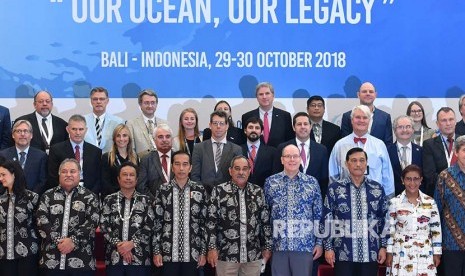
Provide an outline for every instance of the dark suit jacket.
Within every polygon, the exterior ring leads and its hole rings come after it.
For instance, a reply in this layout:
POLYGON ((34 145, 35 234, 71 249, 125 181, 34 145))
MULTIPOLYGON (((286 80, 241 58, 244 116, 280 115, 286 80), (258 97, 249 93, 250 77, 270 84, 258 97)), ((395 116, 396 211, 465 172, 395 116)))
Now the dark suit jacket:
MULTIPOLYGON (((325 146, 327 149, 328 154, 330 154, 335 144, 341 137, 341 131, 340 127, 328 121, 324 120, 322 122, 322 133, 321 144, 325 146)), ((310 138, 314 141, 315 141, 313 130, 312 129, 310 138)))
MULTIPOLYGON (((84 186, 88 189, 97 194, 100 194, 101 182, 101 172, 102 168, 101 163, 102 150, 99 148, 89 143, 84 142, 82 152, 83 160, 83 176, 84 186)), ((67 158, 75 158, 74 150, 70 141, 70 139, 56 144, 52 146, 49 153, 48 168, 48 189, 59 185, 58 173, 59 167, 62 161, 67 158)))
POLYGON ((12 144, 11 120, 9 109, 3 106, 0 106, 0 149, 5 149, 11 146, 12 144))
POLYGON ((460 120, 460 121, 456 123, 455 130, 456 137, 460 136, 465 135, 465 122, 462 120, 460 120))
MULTIPOLYGON (((329 178, 328 174, 328 153, 326 147, 311 140, 310 141, 310 162, 305 173, 312 176, 316 178, 319 184, 323 200, 325 197, 328 185, 329 178)), ((274 164, 274 174, 283 171, 284 168, 281 162, 281 154, 284 147, 290 144, 297 145, 295 138, 288 141, 279 145, 276 152, 274 164)), ((300 166, 300 171, 303 172, 303 168, 304 167, 300 166)))
MULTIPOLYGON (((33 132, 33 137, 31 141, 31 146, 39 149, 45 151, 46 147, 45 143, 42 138, 39 125, 38 124, 35 112, 21 116, 15 120, 15 122, 19 120, 26 120, 30 122, 32 126, 33 132)), ((69 136, 66 130, 67 122, 60 118, 56 116, 52 115, 52 120, 53 134, 52 138, 50 142, 50 147, 55 144, 68 140, 69 136)))
POLYGON ((427 195, 433 196, 435 188, 439 173, 448 167, 447 159, 446 154, 442 140, 442 135, 437 136, 437 137, 425 140, 423 143, 423 169, 425 188, 427 195))
MULTIPOLYGON (((263 188, 264 186, 265 179, 273 174, 273 168, 274 160, 276 153, 276 148, 260 143, 256 156, 254 164, 254 172, 249 175, 248 181, 259 186, 263 188)), ((244 156, 248 159, 248 151, 247 144, 241 145, 243 157, 244 156)))
MULTIPOLYGON (((242 130, 234 126, 229 125, 229 126, 226 137, 227 141, 235 143, 235 144, 240 145, 246 142, 244 139, 244 134, 243 136, 242 130)), ((206 140, 211 139, 211 129, 209 128, 204 128, 202 136, 203 136, 202 140, 206 140)))
MULTIPOLYGON (((29 146, 28 155, 27 153, 25 164, 23 169, 27 184, 27 189, 36 193, 40 195, 45 191, 47 179, 47 161, 48 157, 46 153, 38 149, 29 146)), ((5 149, 0 152, 0 155, 4 156, 8 160, 12 160, 19 161, 19 157, 15 146, 5 149)))
MULTIPOLYGON (((376 107, 373 116, 373 121, 371 129, 370 134, 371 135, 383 141, 386 145, 393 144, 392 124, 391 119, 391 115, 377 108, 376 107)), ((352 133, 353 131, 350 117, 351 111, 349 111, 344 113, 342 118, 341 125, 341 130, 342 138, 352 133)))
MULTIPOLYGON (((290 113, 275 107, 273 107, 272 120, 271 124, 269 137, 267 145, 275 147, 284 142, 294 138, 295 134, 292 127, 292 121, 290 113)), ((242 124, 244 125, 249 118, 253 117, 260 118, 259 109, 257 108, 242 115, 242 124)), ((264 144, 263 135, 261 137, 261 143, 264 144)))
MULTIPOLYGON (((149 154, 145 155, 141 158, 139 169, 139 173, 137 185, 137 190, 142 193, 155 197, 158 190, 161 185, 166 182, 163 172, 162 166, 158 152, 159 151, 151 151, 149 154)), ((168 181, 172 179, 174 175, 171 170, 170 174, 170 178, 168 181)), ((169 155, 171 161, 172 151, 171 151, 166 155, 169 155)))
POLYGON ((232 158, 239 155, 242 155, 242 148, 236 144, 228 142, 223 146, 222 155, 218 171, 215 170, 213 147, 211 140, 209 139, 195 145, 192 158, 192 164, 191 179, 194 181, 200 181, 205 185, 208 192, 210 193, 213 187, 219 184, 229 181, 231 177, 229 173, 229 168, 232 158))
MULTIPOLYGON (((392 167, 394 175, 395 193, 396 196, 402 192, 405 188, 402 182, 401 178, 402 168, 400 162, 400 157, 396 142, 392 144, 387 146, 387 149, 392 167)), ((412 143, 412 163, 410 164, 414 164, 422 168, 423 166, 423 151, 422 147, 412 143)), ((424 184, 423 182, 421 188, 424 192, 424 184)))

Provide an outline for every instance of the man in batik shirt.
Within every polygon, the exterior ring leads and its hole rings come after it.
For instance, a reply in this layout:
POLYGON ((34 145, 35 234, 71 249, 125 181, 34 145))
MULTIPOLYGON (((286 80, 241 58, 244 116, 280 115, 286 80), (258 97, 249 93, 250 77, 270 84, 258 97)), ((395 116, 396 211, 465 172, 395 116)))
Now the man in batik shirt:
POLYGON ((79 185, 81 168, 78 162, 74 159, 65 159, 61 164, 59 168, 59 186, 48 190, 41 197, 38 209, 36 213, 38 230, 42 240, 40 266, 45 269, 46 276, 65 275, 64 271, 72 272, 72 275, 86 276, 94 275, 95 266, 94 245, 95 231, 97 227, 99 218, 99 202, 97 196, 83 186, 79 185))
POLYGON ((212 191, 209 208, 209 215, 207 221, 208 245, 208 262, 215 268, 218 276, 227 275, 260 275, 262 259, 265 263, 271 256, 271 227, 269 223, 269 212, 266 205, 262 188, 247 181, 250 173, 250 167, 247 159, 243 156, 237 156, 232 159, 229 172, 232 177, 231 181, 215 186, 212 191))
POLYGON ((284 147, 281 156, 281 161, 284 167, 283 171, 267 178, 265 182, 265 196, 267 204, 270 209, 273 228, 273 258, 271 266, 272 275, 287 276, 308 276, 312 275, 313 260, 315 260, 322 255, 322 242, 315 233, 315 223, 319 222, 321 218, 322 208, 322 201, 320 189, 318 182, 314 177, 301 172, 299 168, 301 164, 301 154, 297 146, 292 144, 284 147))
POLYGON ((128 275, 149 276, 151 273, 151 244, 152 230, 154 226, 154 215, 152 202, 149 196, 140 193, 135 190, 137 181, 137 175, 138 167, 132 163, 128 162, 122 164, 118 171, 118 182, 121 190, 106 197, 103 204, 100 222, 101 229, 105 239, 105 250, 106 254, 105 259, 107 276, 118 275, 128 275))
POLYGON ((155 208, 156 220, 153 256, 155 266, 162 267, 162 275, 173 276, 196 276, 198 272, 197 268, 204 265, 206 261, 205 222, 207 210, 207 194, 204 186, 189 179, 189 174, 192 167, 189 154, 185 152, 179 151, 172 154, 172 163, 171 167, 175 177, 168 183, 161 186, 155 200, 155 208))
POLYGON ((346 165, 350 176, 329 185, 324 205, 324 239, 325 259, 335 270, 335 276, 370 276, 377 275, 378 264, 383 264, 386 258, 386 249, 387 241, 384 230, 387 207, 387 200, 383 187, 378 183, 366 177, 365 172, 368 164, 367 155, 363 149, 357 147, 349 150, 346 155, 346 165))

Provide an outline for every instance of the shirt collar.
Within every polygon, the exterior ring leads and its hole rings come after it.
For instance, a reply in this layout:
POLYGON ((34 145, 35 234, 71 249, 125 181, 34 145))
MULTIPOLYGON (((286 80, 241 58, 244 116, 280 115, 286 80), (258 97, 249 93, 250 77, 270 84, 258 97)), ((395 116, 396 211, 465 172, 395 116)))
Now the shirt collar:
MULTIPOLYGON (((397 148, 400 150, 402 150, 402 146, 403 148, 404 146, 405 145, 403 145, 397 141, 396 144, 397 144, 397 148)), ((405 146, 406 147, 409 149, 412 149, 412 143, 410 142, 406 145, 405 146)))
POLYGON ((268 111, 264 111, 261 107, 257 108, 259 109, 259 114, 264 116, 265 112, 268 112, 269 117, 273 112, 274 107, 272 106, 270 110, 268 111))
POLYGON ((106 113, 101 114, 103 115, 98 116, 94 113, 91 114, 94 116, 94 119, 100 118, 98 119, 104 119, 106 115, 106 113))
POLYGON ((255 143, 251 143, 248 139, 247 142, 247 147, 250 152, 252 150, 251 146, 254 145, 255 145, 257 151, 260 146, 260 139, 258 139, 255 143))
POLYGON ((46 117, 44 117, 37 112, 35 112, 36 118, 40 121, 42 121, 43 118, 46 118, 48 122, 48 120, 51 120, 52 116, 50 112, 46 117))
POLYGON ((17 152, 18 157, 20 154, 20 152, 25 152, 27 156, 30 147, 29 145, 26 149, 22 150, 18 149, 20 148, 15 147, 17 152))
MULTIPOLYGON (((227 142, 227 137, 226 139, 227 134, 220 142, 219 140, 219 143, 226 144, 227 142)), ((211 139, 211 143, 214 144, 217 142, 217 141, 213 139, 213 136, 211 139)))

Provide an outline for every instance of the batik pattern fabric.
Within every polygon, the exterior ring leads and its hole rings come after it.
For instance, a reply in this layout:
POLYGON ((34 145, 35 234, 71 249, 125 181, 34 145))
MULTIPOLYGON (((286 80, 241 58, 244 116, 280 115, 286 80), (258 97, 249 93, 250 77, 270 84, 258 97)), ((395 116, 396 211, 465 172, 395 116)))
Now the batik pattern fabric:
POLYGON ((99 219, 99 199, 93 192, 82 186, 78 185, 68 193, 60 186, 47 190, 42 196, 36 214, 37 226, 41 239, 42 237, 41 250, 40 266, 46 269, 65 270, 70 269, 91 270, 95 270, 94 242, 95 238, 95 231, 98 225, 99 219), (57 246, 59 241, 64 238, 69 238, 73 241, 75 248, 68 254, 61 254, 57 246))
POLYGON ((206 235, 205 224, 207 212, 208 200, 207 193, 204 186, 193 181, 189 180, 181 189, 174 178, 168 183, 161 186, 155 199, 155 235, 153 247, 154 255, 161 254, 164 262, 197 262, 200 256, 206 256, 206 235))
POLYGON ((442 253, 441 242, 441 228, 440 219, 436 203, 433 198, 420 192, 417 204, 413 204, 409 202, 405 192, 390 200, 387 219, 389 222, 389 237, 387 243, 387 253, 391 253, 393 257, 391 268, 387 268, 387 275, 410 276, 425 275, 436 275, 436 268, 433 261, 433 255, 439 255, 442 253))
POLYGON ((272 238, 271 227, 269 217, 269 211, 266 205, 263 190, 257 185, 249 183, 242 189, 231 181, 221 184, 214 187, 211 194, 207 220, 208 250, 218 250, 219 260, 228 262, 243 263, 255 261, 262 258, 262 250, 272 250, 272 238))
POLYGON ((315 231, 318 227, 322 214, 322 198, 318 182, 314 177, 300 172, 291 179, 283 171, 266 179, 264 187, 266 202, 270 209, 273 232, 273 251, 285 251, 312 252, 315 246, 322 246, 322 241, 315 231))
POLYGON ((456 162, 456 164, 441 172, 439 175, 434 196, 442 222, 442 246, 443 250, 459 251, 465 251, 465 200, 462 198, 465 193, 465 174, 456 162))
POLYGON ((6 191, 0 195, 0 259, 5 260, 10 260, 23 258, 38 253, 38 239, 35 227, 35 223, 33 216, 38 204, 39 198, 38 194, 26 189, 24 195, 19 198, 15 194, 10 194, 6 191))
POLYGON ((335 253, 336 261, 342 261, 362 263, 372 262, 376 262, 378 257, 378 253, 381 247, 386 247, 387 240, 385 234, 385 218, 387 211, 387 199, 385 195, 383 187, 378 183, 372 180, 365 178, 358 188, 349 177, 341 181, 335 182, 329 185, 326 199, 324 205, 324 219, 321 225, 324 237, 324 250, 333 250, 335 253))
POLYGON ((117 250, 117 244, 123 241, 133 241, 135 246, 132 250, 133 260, 129 265, 141 265, 150 266, 152 257, 151 252, 151 244, 154 221, 153 201, 148 196, 135 191, 130 199, 125 197, 120 190, 106 197, 102 206, 102 213, 100 219, 100 227, 104 236, 105 244, 105 263, 108 265, 128 265, 119 254, 117 250))

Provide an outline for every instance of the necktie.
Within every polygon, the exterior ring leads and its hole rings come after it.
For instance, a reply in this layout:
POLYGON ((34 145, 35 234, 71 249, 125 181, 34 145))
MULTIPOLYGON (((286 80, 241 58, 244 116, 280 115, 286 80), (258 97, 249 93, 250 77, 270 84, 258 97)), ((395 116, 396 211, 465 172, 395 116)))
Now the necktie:
POLYGON ((456 156, 454 151, 453 148, 454 141, 452 137, 448 137, 447 142, 448 140, 448 149, 449 155, 452 155, 451 162, 450 161, 450 166, 454 165, 457 161, 457 156, 456 156))
POLYGON ((26 154, 23 150, 21 153, 20 151, 20 156, 19 163, 24 170, 25 161, 25 158, 26 154))
POLYGON ((46 122, 47 120, 47 118, 42 118, 42 126, 46 137, 48 137, 49 133, 48 135, 48 130, 46 122))
POLYGON ((251 167, 251 173, 253 173, 254 169, 254 163, 256 155, 256 147, 255 145, 251 145, 252 150, 251 151, 249 155, 249 160, 248 158, 250 169, 251 167))
POLYGON ((220 142, 214 142, 217 146, 214 159, 216 166, 217 171, 218 169, 220 164, 222 152, 221 145, 222 147, 222 143, 220 142))
POLYGON ((300 154, 303 164, 304 169, 305 169, 307 160, 305 150, 305 143, 301 143, 301 149, 300 154))
POLYGON ((149 135, 153 136, 153 129, 154 131, 153 124, 153 120, 148 120, 148 129, 149 135))
POLYGON ((101 133, 102 129, 100 125, 100 118, 98 117, 96 117, 95 123, 95 127, 97 136, 97 140, 98 146, 100 146, 102 137, 101 133))
POLYGON ((358 137, 354 137, 354 141, 357 145, 359 141, 360 142, 363 144, 365 144, 367 139, 368 138, 358 137))
POLYGON ((269 135, 270 129, 268 118, 268 112, 265 112, 264 117, 263 123, 264 128, 264 132, 263 135, 265 144, 269 143, 268 142, 269 135))
MULTIPOLYGON (((162 167, 164 171, 166 176, 168 176, 167 160, 167 157, 169 157, 165 154, 163 154, 162 157, 162 167)), ((166 181, 167 183, 169 179, 166 179, 166 181)))
POLYGON ((312 129, 314 134, 315 140, 318 143, 322 142, 321 141, 321 125, 320 127, 319 123, 315 123, 314 125, 313 123, 312 129))
POLYGON ((402 170, 406 168, 408 164, 407 163, 407 159, 406 154, 407 154, 406 150, 407 152, 407 148, 406 146, 402 146, 402 150, 401 163, 402 170))
POLYGON ((75 158, 79 163, 81 159, 80 152, 80 147, 81 146, 77 145, 75 147, 75 158))

